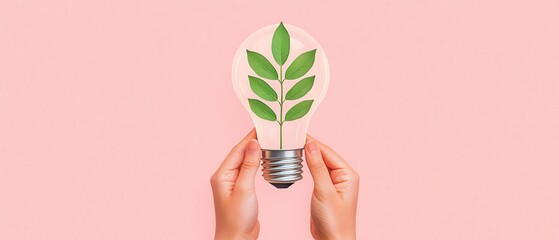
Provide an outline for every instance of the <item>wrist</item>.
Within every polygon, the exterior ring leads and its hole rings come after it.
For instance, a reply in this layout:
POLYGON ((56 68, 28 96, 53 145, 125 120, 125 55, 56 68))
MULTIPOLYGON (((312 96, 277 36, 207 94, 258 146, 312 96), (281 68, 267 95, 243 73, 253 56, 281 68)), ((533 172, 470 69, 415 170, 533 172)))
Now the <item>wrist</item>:
POLYGON ((356 235, 354 231, 352 232, 330 232, 322 234, 320 234, 316 236, 315 237, 316 240, 336 240, 340 239, 347 240, 354 240, 356 239, 356 235))
POLYGON ((215 234, 215 240, 251 240, 258 239, 247 234, 230 232, 221 232, 217 231, 215 234))

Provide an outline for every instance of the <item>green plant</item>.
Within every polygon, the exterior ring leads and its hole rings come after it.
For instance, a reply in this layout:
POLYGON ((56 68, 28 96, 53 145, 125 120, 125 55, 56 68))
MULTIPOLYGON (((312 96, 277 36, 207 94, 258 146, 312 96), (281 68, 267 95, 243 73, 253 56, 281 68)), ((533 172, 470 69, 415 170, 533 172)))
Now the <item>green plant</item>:
POLYGON ((280 111, 279 116, 265 103, 258 99, 248 99, 250 107, 254 114, 263 119, 271 121, 276 121, 279 125, 279 148, 283 150, 283 124, 287 121, 293 121, 302 118, 309 112, 314 100, 305 100, 296 104, 283 115, 283 106, 286 100, 296 100, 301 98, 307 94, 313 87, 315 76, 306 77, 298 81, 285 95, 283 83, 287 80, 295 80, 304 76, 312 67, 315 61, 316 49, 305 52, 298 56, 287 68, 284 75, 283 67, 289 57, 290 51, 290 39, 289 32, 281 22, 273 34, 271 46, 272 54, 276 63, 279 65, 279 72, 274 66, 266 57, 259 53, 247 49, 247 57, 249 65, 258 77, 249 75, 248 77, 250 86, 252 90, 257 96, 263 100, 271 102, 278 102, 280 111), (278 82, 280 87, 280 91, 279 96, 271 86, 266 81, 260 78, 278 82))

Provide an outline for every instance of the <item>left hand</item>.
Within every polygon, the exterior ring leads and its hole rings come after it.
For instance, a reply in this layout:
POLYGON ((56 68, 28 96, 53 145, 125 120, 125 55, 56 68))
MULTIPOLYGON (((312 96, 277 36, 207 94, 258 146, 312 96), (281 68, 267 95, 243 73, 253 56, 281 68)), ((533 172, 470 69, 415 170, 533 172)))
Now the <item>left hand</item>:
POLYGON ((213 194, 215 208, 216 222, 215 239, 257 239, 259 234, 258 207, 254 184, 254 179, 260 163, 260 148, 256 138, 256 133, 254 129, 238 144, 234 147, 218 169, 211 178, 211 183, 213 194))

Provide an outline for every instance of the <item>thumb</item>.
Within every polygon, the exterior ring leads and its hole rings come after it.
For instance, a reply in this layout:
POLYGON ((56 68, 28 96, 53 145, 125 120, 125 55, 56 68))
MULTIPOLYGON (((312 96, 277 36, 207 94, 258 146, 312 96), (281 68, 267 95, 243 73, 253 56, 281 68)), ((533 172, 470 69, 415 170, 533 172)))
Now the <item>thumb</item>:
POLYGON ((258 143, 256 139, 251 139, 247 144, 245 150, 244 159, 240 168, 240 172, 235 184, 235 189, 242 190, 249 190, 254 188, 254 180, 256 173, 259 168, 260 160, 260 148, 258 143))
POLYGON ((305 157, 307 164, 312 176, 314 183, 316 191, 317 190, 325 192, 330 191, 334 189, 330 176, 328 169, 325 164, 318 145, 315 141, 311 140, 306 143, 305 149, 305 157))

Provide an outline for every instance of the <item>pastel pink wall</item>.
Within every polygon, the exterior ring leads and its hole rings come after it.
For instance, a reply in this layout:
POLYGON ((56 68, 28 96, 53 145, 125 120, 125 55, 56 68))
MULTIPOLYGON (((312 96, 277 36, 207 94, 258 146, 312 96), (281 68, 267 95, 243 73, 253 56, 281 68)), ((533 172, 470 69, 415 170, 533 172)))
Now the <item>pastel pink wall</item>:
MULTIPOLYGON (((132 0, 38 1, 0 1, 0 239, 210 239, 213 232, 213 209, 208 178, 232 146, 251 128, 251 120, 233 93, 230 76, 233 55, 244 38, 257 28, 282 21, 302 27, 320 41, 329 57, 332 73, 330 91, 311 123, 310 133, 334 147, 360 172, 362 178, 358 222, 359 239, 559 239, 559 13, 558 1, 502 1, 490 0, 458 1, 272 1, 158 1, 132 0)), ((262 239, 309 239, 309 203, 312 184, 307 169, 303 179, 288 190, 276 190, 259 176, 257 181, 262 239)))

